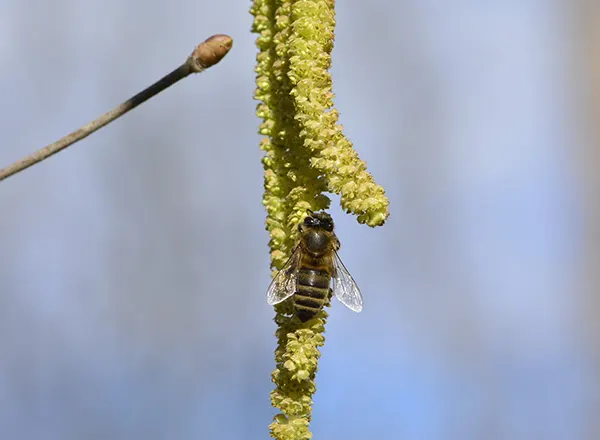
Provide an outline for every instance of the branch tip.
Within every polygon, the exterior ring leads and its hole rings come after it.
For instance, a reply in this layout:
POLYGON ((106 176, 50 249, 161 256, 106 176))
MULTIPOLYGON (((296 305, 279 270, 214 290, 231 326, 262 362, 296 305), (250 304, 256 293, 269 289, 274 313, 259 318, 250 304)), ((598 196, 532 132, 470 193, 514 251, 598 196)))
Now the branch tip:
POLYGON ((230 36, 223 34, 217 34, 210 37, 200 44, 196 48, 190 56, 188 61, 194 72, 197 73, 220 62, 230 50, 232 48, 233 40, 230 36))

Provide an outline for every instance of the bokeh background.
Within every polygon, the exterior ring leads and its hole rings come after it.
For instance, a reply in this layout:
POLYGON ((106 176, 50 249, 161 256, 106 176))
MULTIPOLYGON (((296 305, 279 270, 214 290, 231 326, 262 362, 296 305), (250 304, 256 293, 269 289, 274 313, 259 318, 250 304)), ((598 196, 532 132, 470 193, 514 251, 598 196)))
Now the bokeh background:
MULTIPOLYGON (((365 310, 357 316, 334 301, 318 375, 312 427, 316 439, 454 439, 567 440, 600 438, 599 328, 600 284, 599 114, 600 6, 595 1, 539 0, 497 1, 372 0, 340 3, 332 70, 337 104, 347 134, 391 199, 391 218, 383 228, 371 230, 341 212, 335 197, 332 210, 342 244, 341 256, 364 292, 365 310)), ((76 146, 0 184, 0 439, 267 439, 267 426, 275 412, 269 401, 275 326, 264 296, 270 277, 262 195, 262 168, 253 95, 255 49, 247 3, 229 0, 159 2, 6 0, 0 3, 0 129, 3 137, 0 165, 5 165, 81 126, 181 64, 196 44, 215 32, 232 35, 235 47, 220 65, 186 80, 76 146)))

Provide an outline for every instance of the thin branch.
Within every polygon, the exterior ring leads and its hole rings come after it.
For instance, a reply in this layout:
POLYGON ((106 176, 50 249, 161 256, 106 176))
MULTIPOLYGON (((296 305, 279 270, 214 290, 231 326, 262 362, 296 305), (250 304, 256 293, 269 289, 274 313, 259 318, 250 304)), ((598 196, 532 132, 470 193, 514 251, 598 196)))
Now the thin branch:
POLYGON ((0 181, 46 159, 73 144, 83 139, 177 82, 193 73, 199 73, 219 62, 228 52, 232 46, 232 38, 226 35, 213 35, 199 45, 182 65, 155 83, 113 109, 105 113, 93 121, 53 143, 0 170, 0 181))

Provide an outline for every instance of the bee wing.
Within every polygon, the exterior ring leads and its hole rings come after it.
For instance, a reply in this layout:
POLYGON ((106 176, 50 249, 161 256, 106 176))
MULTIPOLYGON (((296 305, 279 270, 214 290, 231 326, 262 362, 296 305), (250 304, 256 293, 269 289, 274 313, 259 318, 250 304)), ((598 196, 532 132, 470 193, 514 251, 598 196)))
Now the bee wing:
POLYGON ((294 250, 291 256, 282 269, 277 274, 271 283, 267 291, 267 304, 274 305, 282 302, 291 296, 296 292, 296 284, 299 266, 301 258, 302 250, 299 244, 294 250))
POLYGON ((363 300, 362 295, 356 283, 342 262, 338 254, 334 250, 334 260, 333 264, 334 268, 333 275, 333 292, 337 299, 351 310, 358 313, 363 309, 363 300))

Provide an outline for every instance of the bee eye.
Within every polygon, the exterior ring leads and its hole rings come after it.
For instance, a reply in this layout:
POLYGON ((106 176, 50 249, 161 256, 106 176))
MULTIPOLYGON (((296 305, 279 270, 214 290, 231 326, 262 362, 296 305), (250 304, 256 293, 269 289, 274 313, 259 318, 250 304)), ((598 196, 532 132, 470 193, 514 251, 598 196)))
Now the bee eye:
POLYGON ((311 217, 306 217, 303 222, 305 226, 313 226, 315 223, 315 219, 311 217))

